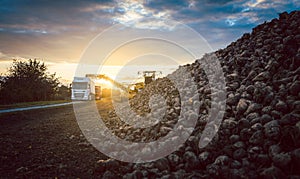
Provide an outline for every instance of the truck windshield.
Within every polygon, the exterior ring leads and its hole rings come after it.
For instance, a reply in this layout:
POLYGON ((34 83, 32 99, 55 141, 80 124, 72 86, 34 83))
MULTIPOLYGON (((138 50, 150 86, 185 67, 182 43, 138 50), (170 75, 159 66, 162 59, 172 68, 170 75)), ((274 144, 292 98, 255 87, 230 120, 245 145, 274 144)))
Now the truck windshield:
POLYGON ((87 82, 73 82, 72 84, 72 88, 75 89, 87 89, 87 85, 88 87, 87 82))

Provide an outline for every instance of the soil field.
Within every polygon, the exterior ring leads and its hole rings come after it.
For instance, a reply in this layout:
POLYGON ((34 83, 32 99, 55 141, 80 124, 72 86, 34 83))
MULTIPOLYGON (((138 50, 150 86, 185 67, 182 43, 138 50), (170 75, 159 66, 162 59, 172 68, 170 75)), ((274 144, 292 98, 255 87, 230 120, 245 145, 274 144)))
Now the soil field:
MULTIPOLYGON (((94 173, 95 165, 99 159, 107 159, 107 157, 98 151, 88 143, 82 134, 76 121, 72 105, 59 107, 12 113, 0 114, 0 178, 39 178, 43 177, 50 178, 87 178, 96 177, 94 173)), ((111 106, 110 99, 104 99, 96 102, 102 115, 105 115, 111 106)))

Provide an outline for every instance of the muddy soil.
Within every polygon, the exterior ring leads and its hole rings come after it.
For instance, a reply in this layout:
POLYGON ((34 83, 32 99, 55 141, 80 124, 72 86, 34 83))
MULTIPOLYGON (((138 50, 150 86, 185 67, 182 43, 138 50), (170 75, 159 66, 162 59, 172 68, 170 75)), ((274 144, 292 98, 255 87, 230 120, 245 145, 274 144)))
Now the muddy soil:
MULTIPOLYGON (((75 117, 72 105, 62 107, 34 110, 5 114, 0 114, 0 178, 39 178, 43 177, 50 178, 60 177, 67 178, 87 178, 96 177, 94 170, 96 162, 101 159, 107 159, 107 157, 98 151, 92 146, 87 141, 82 134, 75 117)), ((112 107, 109 99, 105 99, 96 102, 101 114, 106 115, 107 111, 112 107)))

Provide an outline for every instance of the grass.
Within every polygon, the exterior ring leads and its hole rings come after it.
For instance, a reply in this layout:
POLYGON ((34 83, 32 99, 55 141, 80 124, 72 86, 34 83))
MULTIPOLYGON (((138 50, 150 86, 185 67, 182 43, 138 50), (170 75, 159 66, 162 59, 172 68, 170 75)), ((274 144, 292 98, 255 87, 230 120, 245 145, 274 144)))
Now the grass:
POLYGON ((71 100, 58 100, 54 101, 43 101, 27 102, 19 103, 4 105, 0 105, 0 110, 7 109, 20 108, 25 107, 40 106, 54 104, 58 104, 62 103, 71 102, 71 100))

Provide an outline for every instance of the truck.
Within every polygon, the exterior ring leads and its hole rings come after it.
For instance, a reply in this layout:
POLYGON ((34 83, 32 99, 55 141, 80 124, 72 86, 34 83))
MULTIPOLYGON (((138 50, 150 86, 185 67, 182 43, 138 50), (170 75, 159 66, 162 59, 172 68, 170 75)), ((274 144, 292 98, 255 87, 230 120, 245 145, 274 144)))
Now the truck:
POLYGON ((87 77, 74 77, 72 84, 72 90, 71 99, 74 100, 94 100, 96 95, 96 89, 94 81, 91 78, 87 77))

